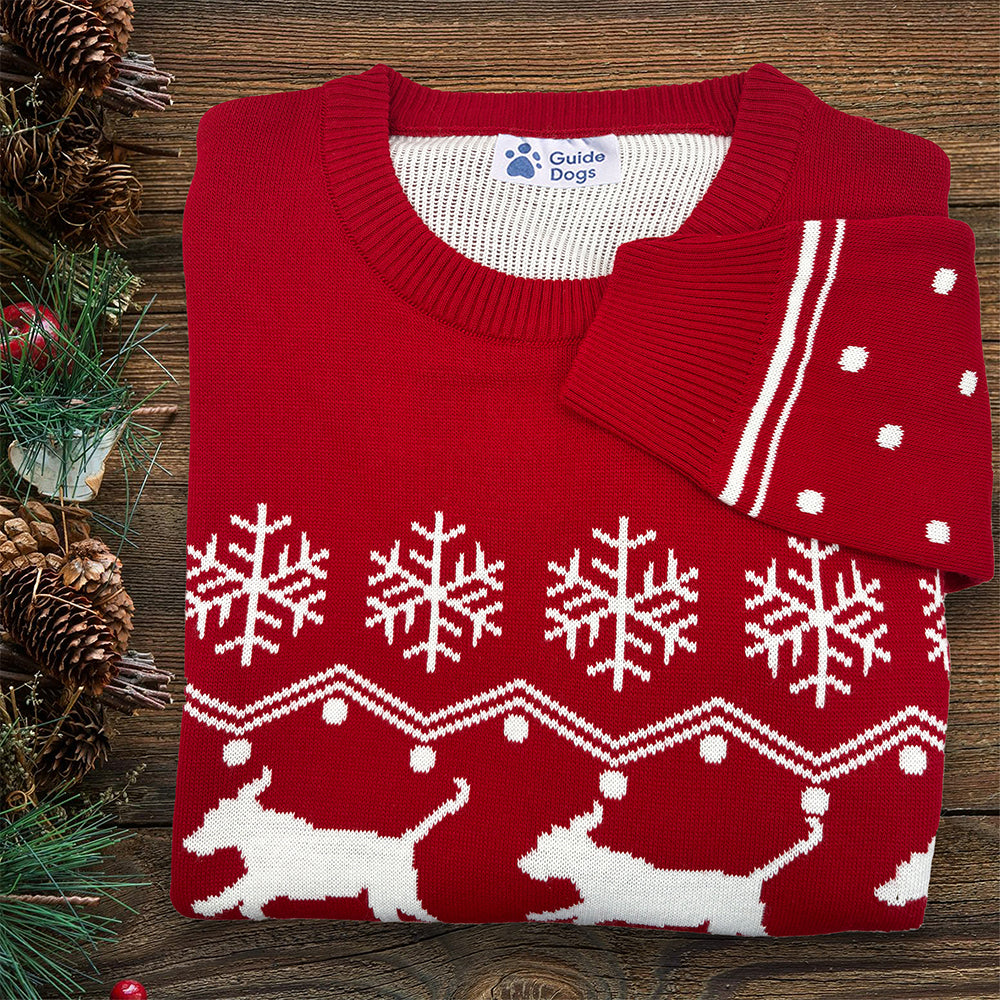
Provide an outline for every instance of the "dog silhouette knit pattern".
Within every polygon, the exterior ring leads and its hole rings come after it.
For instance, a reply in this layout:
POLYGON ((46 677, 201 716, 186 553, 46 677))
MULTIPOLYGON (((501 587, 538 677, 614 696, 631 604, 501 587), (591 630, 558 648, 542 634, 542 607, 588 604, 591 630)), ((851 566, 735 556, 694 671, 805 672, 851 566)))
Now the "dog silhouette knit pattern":
POLYGON ((497 92, 433 89, 380 64, 312 88, 229 100, 202 116, 183 232, 192 370, 185 698, 174 821, 171 900, 191 917, 610 923, 751 936, 912 929, 923 921, 941 804, 950 676, 945 597, 992 578, 990 427, 972 230, 948 216, 949 159, 932 141, 836 110, 773 66, 761 62, 729 77, 629 89, 497 92))

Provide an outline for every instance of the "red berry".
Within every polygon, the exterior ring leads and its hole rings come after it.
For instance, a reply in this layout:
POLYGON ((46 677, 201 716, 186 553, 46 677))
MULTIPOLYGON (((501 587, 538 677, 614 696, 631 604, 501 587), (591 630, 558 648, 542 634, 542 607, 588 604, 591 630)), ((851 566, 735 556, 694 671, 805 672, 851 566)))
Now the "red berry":
POLYGON ((50 336, 56 339, 60 328, 57 318, 51 311, 44 307, 36 307, 27 302, 19 302, 7 306, 3 311, 3 318, 7 326, 11 327, 18 334, 26 334, 33 326, 44 335, 50 336))
MULTIPOLYGON (((9 350, 10 359, 16 366, 20 361, 27 347, 28 361, 37 371, 44 371, 57 355, 60 327, 57 319, 51 311, 43 307, 37 308, 26 301, 8 305, 2 312, 7 339, 6 345, 0 339, 0 361, 9 350)), ((67 374, 72 372, 72 359, 67 363, 67 374)))
POLYGON ((147 1000, 147 994, 145 989, 141 984, 136 981, 130 980, 122 980, 115 984, 110 995, 110 1000, 147 1000))

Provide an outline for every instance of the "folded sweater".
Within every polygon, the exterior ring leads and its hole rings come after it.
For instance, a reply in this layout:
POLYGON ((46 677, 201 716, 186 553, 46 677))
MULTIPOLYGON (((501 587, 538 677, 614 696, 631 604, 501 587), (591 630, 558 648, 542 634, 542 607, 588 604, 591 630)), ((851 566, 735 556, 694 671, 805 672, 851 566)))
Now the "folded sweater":
POLYGON ((455 921, 565 920, 768 936, 914 928, 922 922, 940 812, 949 679, 944 595, 992 577, 990 430, 972 230, 948 215, 949 159, 932 141, 836 110, 768 63, 725 77, 631 89, 500 92, 442 90, 415 82, 383 63, 308 89, 229 100, 204 114, 182 234, 192 363, 186 677, 173 842, 172 903, 184 915, 455 921))

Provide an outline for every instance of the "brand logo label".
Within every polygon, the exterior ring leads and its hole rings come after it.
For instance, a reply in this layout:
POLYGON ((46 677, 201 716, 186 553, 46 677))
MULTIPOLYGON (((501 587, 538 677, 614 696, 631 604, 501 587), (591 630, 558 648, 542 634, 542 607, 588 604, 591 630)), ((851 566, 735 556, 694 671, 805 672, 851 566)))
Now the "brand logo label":
POLYGON ((619 182, 621 178, 621 161, 618 137, 613 134, 592 137, 564 138, 530 137, 501 134, 497 138, 492 162, 491 177, 508 182, 553 187, 576 187, 619 182))

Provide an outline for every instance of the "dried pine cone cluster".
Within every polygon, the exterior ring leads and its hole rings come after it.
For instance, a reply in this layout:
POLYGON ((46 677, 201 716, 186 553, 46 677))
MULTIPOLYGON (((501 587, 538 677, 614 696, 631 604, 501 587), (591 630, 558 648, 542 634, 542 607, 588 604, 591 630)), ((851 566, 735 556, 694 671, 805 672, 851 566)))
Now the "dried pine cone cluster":
POLYGON ((121 562, 101 539, 90 535, 90 511, 78 506, 51 504, 29 499, 23 506, 11 499, 0 497, 0 575, 7 569, 42 568, 57 572, 63 585, 86 595, 89 602, 105 621, 114 641, 115 650, 120 654, 126 652, 131 631, 134 605, 123 584, 121 562))
POLYGON ((5 0, 2 8, 4 28, 35 62, 70 90, 82 89, 93 96, 99 96, 118 75, 121 56, 127 51, 134 11, 132 0, 5 0))
POLYGON ((0 753, 0 790, 11 789, 22 798, 32 787, 44 788, 77 780, 108 756, 110 711, 132 714, 141 709, 160 709, 172 702, 168 688, 174 674, 157 668, 152 655, 128 650, 134 606, 122 583, 122 562, 91 529, 92 512, 77 505, 29 499, 22 503, 0 495, 0 681, 0 718, 7 718, 3 691, 24 684, 17 698, 11 693, 11 714, 25 713, 26 723, 37 731, 31 752, 17 751, 13 776, 9 775, 10 753, 0 753))
POLYGON ((82 97, 67 108, 61 92, 46 84, 9 93, 0 102, 0 192, 16 208, 45 227, 70 247, 123 245, 123 238, 138 231, 137 213, 141 203, 141 186, 129 164, 113 160, 114 146, 104 135, 103 109, 82 97))
MULTIPOLYGON (((170 74, 157 70, 150 56, 129 52, 134 13, 133 0, 2 0, 0 16, 5 33, 0 44, 0 192, 5 202, 38 224, 71 249, 87 249, 95 243, 108 248, 124 245, 124 238, 136 234, 142 189, 129 164, 120 159, 125 143, 109 141, 104 132, 104 109, 133 114, 138 109, 160 110, 172 102, 165 88, 174 80, 170 74)), ((158 151, 139 145, 130 148, 144 153, 178 155, 175 151, 158 151)))
POLYGON ((172 102, 167 89, 174 76, 156 69, 152 56, 131 52, 129 47, 134 11, 132 0, 4 0, 0 12, 6 35, 0 45, 0 55, 5 66, 0 72, 6 83, 22 83, 41 72, 70 92, 81 92, 99 100, 109 109, 133 114, 137 109, 162 110, 172 102))

